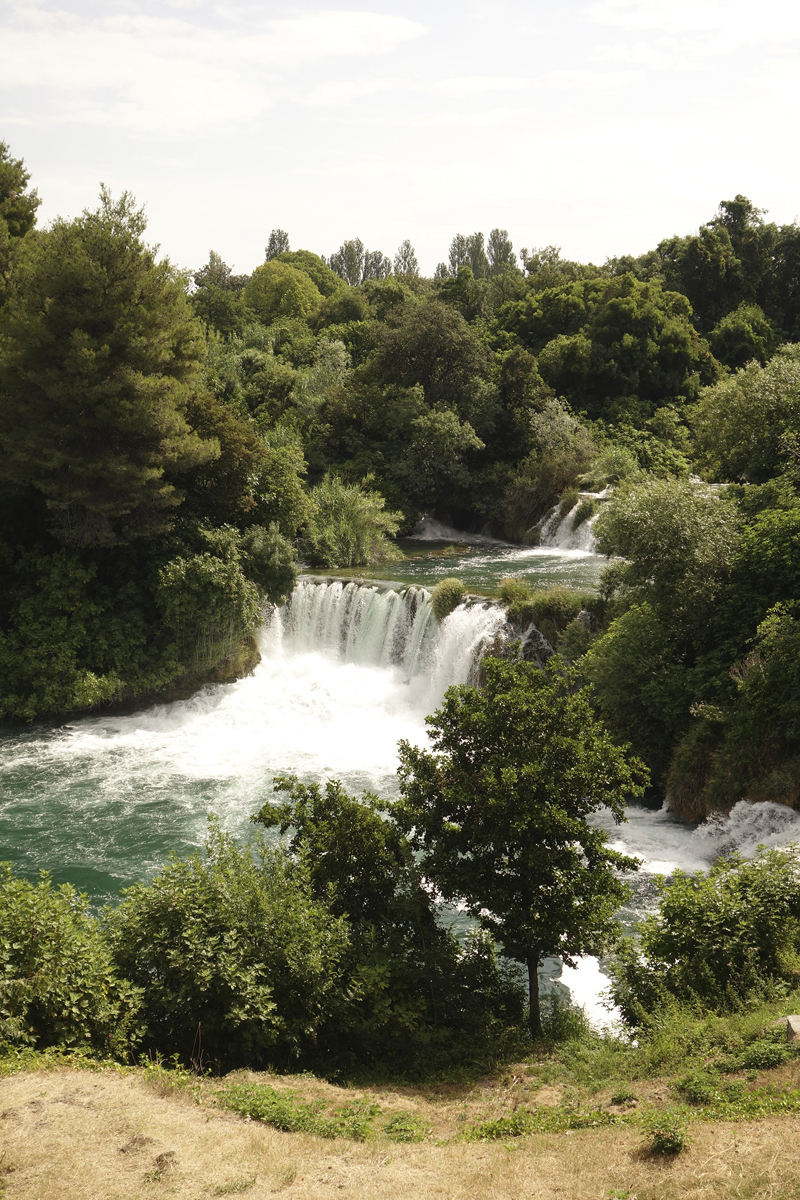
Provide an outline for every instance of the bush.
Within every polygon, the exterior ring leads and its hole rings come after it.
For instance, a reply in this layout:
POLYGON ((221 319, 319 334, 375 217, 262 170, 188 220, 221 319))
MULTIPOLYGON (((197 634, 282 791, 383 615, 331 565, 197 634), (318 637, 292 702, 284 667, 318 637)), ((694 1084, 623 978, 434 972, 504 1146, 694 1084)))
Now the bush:
POLYGON ((279 1091, 265 1083, 235 1083, 216 1093, 217 1100, 222 1106, 243 1116, 260 1121, 284 1132, 312 1134, 327 1139, 348 1138, 362 1142, 371 1132, 371 1119, 378 1111, 377 1106, 359 1103, 343 1106, 330 1116, 323 1115, 324 1104, 317 1102, 308 1102, 298 1099, 292 1091, 279 1091))
POLYGON ((46 875, 35 885, 13 876, 10 863, 0 864, 0 1043, 41 1048, 52 1046, 85 1046, 123 1057, 137 1044, 140 992, 119 977, 97 920, 89 914, 88 899, 67 884, 56 888, 46 875))
POLYGON ((672 1155, 680 1153, 691 1140, 687 1133, 685 1123, 677 1113, 665 1109, 647 1114, 643 1121, 644 1134, 648 1148, 655 1155, 672 1155))
POLYGON ((431 601, 434 613, 438 620, 442 620, 450 614, 462 601, 466 593, 466 588, 462 581, 456 578, 450 577, 439 581, 435 586, 431 594, 431 601))
POLYGON ((368 490, 361 484, 348 485, 336 476, 329 475, 311 492, 315 510, 307 526, 302 544, 303 553, 312 565, 332 567, 349 567, 403 559, 402 553, 390 542, 400 526, 402 517, 385 511, 385 498, 375 491, 368 490))
MULTIPOLYGON (((714 866, 707 875, 676 872, 670 881, 660 880, 661 903, 659 913, 647 917, 639 924, 637 943, 627 942, 612 965, 612 995, 630 1026, 640 1025, 644 1019, 675 1000, 684 1004, 701 1004, 712 1013, 737 1009, 753 994, 780 994, 797 976, 800 946, 800 852, 795 848, 783 850, 760 850, 751 862, 735 856, 714 866)), ((770 1046, 764 1052, 765 1065, 775 1049, 770 1046)))
POLYGON ((509 616, 519 624, 523 625, 533 622, 554 647, 559 643, 560 636, 581 611, 585 603, 592 599, 591 594, 578 592, 562 586, 528 592, 527 598, 515 600, 509 605, 509 616))
POLYGON ((314 1047, 317 1030, 341 1001, 341 959, 348 943, 345 924, 312 898, 303 872, 284 853, 257 840, 251 850, 241 850, 212 822, 204 860, 195 854, 183 860, 173 857, 149 885, 139 884, 127 890, 119 908, 108 916, 109 937, 117 967, 142 989, 147 1020, 146 1045, 150 1050, 182 1059, 207 1057, 218 1065, 262 1067, 273 1061, 292 1062, 314 1047))
POLYGON ((577 488, 570 488, 563 492, 559 500, 559 511, 562 518, 566 516, 578 503, 579 495, 577 488))
POLYGON ((509 607, 524 602, 530 598, 531 592, 529 585, 522 579, 511 577, 505 577, 499 581, 498 589, 500 598, 504 604, 509 607))
POLYGON ((577 529, 594 515, 598 507, 598 503, 594 498, 586 497, 579 503, 573 518, 572 525, 573 529, 577 529))

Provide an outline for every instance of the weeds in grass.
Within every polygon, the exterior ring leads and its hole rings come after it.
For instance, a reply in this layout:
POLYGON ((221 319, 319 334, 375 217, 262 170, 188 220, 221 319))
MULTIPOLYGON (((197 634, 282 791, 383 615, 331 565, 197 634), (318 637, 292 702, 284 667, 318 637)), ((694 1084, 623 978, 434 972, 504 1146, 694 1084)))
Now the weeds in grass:
POLYGON ((214 1188, 213 1195, 221 1195, 242 1193, 255 1186, 258 1177, 254 1174, 251 1176, 242 1176, 214 1188))
POLYGON ((254 1083, 237 1083, 215 1092, 216 1100, 220 1105, 245 1117, 260 1121, 284 1132, 306 1132, 326 1139, 345 1138, 363 1142, 372 1132, 372 1119, 380 1110, 376 1104, 355 1102, 341 1107, 329 1116, 323 1114, 324 1104, 318 1101, 302 1101, 294 1092, 277 1090, 266 1084, 254 1083))
POLYGON ((400 1143, 418 1143, 426 1140, 433 1134, 433 1127, 423 1119, 412 1113, 404 1112, 395 1114, 384 1126, 384 1133, 389 1140, 400 1143))

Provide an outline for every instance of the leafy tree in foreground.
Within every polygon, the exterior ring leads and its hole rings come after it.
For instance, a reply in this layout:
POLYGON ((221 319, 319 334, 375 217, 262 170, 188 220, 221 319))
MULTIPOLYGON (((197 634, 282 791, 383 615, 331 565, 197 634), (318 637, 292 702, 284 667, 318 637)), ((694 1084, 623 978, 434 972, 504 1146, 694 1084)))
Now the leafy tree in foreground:
POLYGON ((552 665, 543 671, 530 664, 484 659, 485 687, 451 687, 440 710, 428 719, 433 752, 400 742, 401 798, 394 807, 395 818, 421 856, 420 867, 446 900, 465 903, 470 913, 503 943, 506 954, 525 963, 528 968, 531 1033, 541 1035, 537 968, 543 957, 556 954, 571 966, 579 955, 599 953, 614 937, 614 915, 628 891, 617 875, 635 870, 637 861, 608 848, 606 833, 586 823, 588 815, 607 807, 616 822, 623 822, 626 797, 641 795, 648 775, 643 765, 615 744, 593 714, 586 691, 572 692, 570 676, 552 665))
POLYGON ((454 1051, 458 1062, 515 1034, 523 1012, 523 994, 515 972, 498 961, 494 939, 482 932, 461 944, 453 932, 437 920, 437 909, 409 843, 393 821, 382 815, 392 806, 367 792, 360 799, 348 794, 337 780, 305 786, 295 776, 277 778, 275 790, 287 797, 280 803, 267 802, 251 820, 286 834, 290 829, 289 850, 305 874, 314 900, 326 906, 336 919, 346 919, 350 943, 343 960, 347 976, 345 1005, 319 1039, 319 1051, 346 1061, 376 1060, 400 1065, 402 1070, 429 1069, 432 1060, 447 1062, 454 1051))

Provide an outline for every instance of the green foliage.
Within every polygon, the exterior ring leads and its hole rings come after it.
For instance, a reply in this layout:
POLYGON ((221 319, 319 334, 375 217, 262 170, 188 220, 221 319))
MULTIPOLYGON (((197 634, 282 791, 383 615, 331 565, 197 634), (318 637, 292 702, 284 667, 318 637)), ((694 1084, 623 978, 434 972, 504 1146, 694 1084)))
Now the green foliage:
POLYGON ((44 873, 36 886, 14 876, 10 863, 0 864, 0 1045, 43 1047, 84 1047, 125 1058, 140 1040, 140 992, 118 974, 96 918, 91 915, 87 898, 66 884, 56 888, 44 873))
POLYGON ((411 1112, 401 1112, 392 1116, 384 1126, 384 1134, 391 1141, 402 1144, 411 1144, 424 1142, 430 1139, 434 1129, 421 1117, 411 1112))
POLYGON ((585 497, 577 506, 572 522, 573 529, 577 529, 588 520, 597 513, 598 503, 593 497, 585 497))
POLYGON ((614 914, 627 891, 616 875, 636 868, 636 861, 609 849, 605 833, 586 824, 587 815, 606 806, 617 822, 624 819, 625 798, 642 793, 646 772, 636 760, 630 763, 593 716, 586 692, 573 692, 570 678, 550 664, 543 672, 530 664, 484 659, 485 687, 480 690, 465 686, 448 689, 442 708, 427 720, 433 752, 400 742, 400 800, 395 807, 396 820, 420 855, 421 869, 447 900, 465 902, 469 912, 503 944, 506 954, 528 964, 532 1031, 541 1035, 536 974, 539 961, 547 954, 559 954, 566 963, 583 953, 595 953, 613 937, 614 914))
POLYGON ((531 589, 522 582, 514 589, 515 593, 508 610, 510 619, 522 627, 533 622, 553 647, 560 646, 561 636, 582 611, 586 603, 591 603, 595 598, 589 593, 584 593, 559 585, 543 589, 531 589))
POLYGON ((154 253, 142 241, 145 219, 126 192, 116 204, 104 189, 99 209, 69 223, 58 219, 47 232, 26 241, 17 258, 10 297, 0 313, 0 414, 3 432, 0 477, 17 488, 35 487, 47 500, 49 525, 63 542, 77 546, 109 544, 165 528, 182 496, 168 478, 216 457, 220 449, 215 439, 203 440, 188 425, 185 412, 196 391, 203 355, 201 329, 192 316, 181 281, 168 262, 155 263, 154 253))
POLYGON ((346 484, 338 476, 329 475, 310 493, 314 508, 303 537, 303 552, 313 565, 347 567, 396 560, 402 556, 389 539, 396 533, 400 523, 400 515, 385 511, 385 499, 379 493, 360 484, 346 484))
POLYGON ((793 850, 761 850, 751 862, 738 856, 718 862, 707 875, 676 872, 669 882, 662 879, 659 884, 661 900, 659 914, 647 916, 637 929, 637 940, 623 946, 612 968, 612 995, 629 1025, 636 1026, 674 999, 686 1004, 697 1003, 713 1011, 725 1011, 740 1005, 753 993, 780 993, 787 981, 796 980, 800 964, 800 897, 797 853, 793 850))
POLYGON ((453 577, 439 580, 431 592, 431 602, 434 613, 438 620, 443 620, 460 605, 466 594, 466 588, 462 581, 453 577))
POLYGON ((255 269, 243 292, 244 302, 262 324, 269 325, 278 318, 306 318, 320 306, 323 297, 307 271, 281 261, 274 259, 255 269))
POLYGON ((691 700, 691 681, 685 665, 676 651, 668 629, 649 603, 633 605, 611 623, 605 633, 594 642, 581 662, 580 673, 591 685, 594 704, 611 731, 621 740, 630 741, 636 751, 647 763, 656 778, 666 769, 675 738, 687 727, 691 700))
POLYGON ((619 397, 635 396, 654 408, 666 401, 695 394, 701 374, 713 378, 713 361, 703 349, 691 322, 691 307, 682 296, 663 290, 657 282, 641 282, 628 273, 610 279, 594 278, 530 294, 525 300, 503 307, 501 323, 536 354, 539 370, 545 380, 578 410, 585 409, 592 416, 604 416, 619 397))
POLYGON ((568 488, 562 494, 559 499, 559 513, 562 518, 566 516, 578 503, 579 495, 577 488, 568 488))
POLYGON ((323 297, 330 297, 343 290, 343 281, 328 267, 323 258, 307 250, 292 251, 286 250, 274 256, 276 262, 286 264, 307 275, 323 297))
POLYGON ((683 1151, 690 1140, 688 1136, 685 1122, 679 1114, 665 1110, 659 1110, 647 1114, 643 1122, 643 1126, 646 1144, 651 1153, 658 1155, 674 1155, 683 1151))
POLYGON ((166 625, 173 631, 183 657, 198 665, 207 665, 227 653, 242 636, 256 627, 262 614, 258 587, 244 576, 235 557, 224 559, 208 552, 187 558, 178 556, 166 564, 160 572, 156 597, 166 625))
POLYGON ((146 1019, 145 1046, 165 1054, 177 1053, 184 1062, 200 1056, 217 1064, 263 1066, 270 1062, 295 1060, 311 1051, 321 1025, 340 1004, 340 964, 348 942, 345 924, 311 897, 307 880, 283 853, 260 842, 242 851, 212 823, 204 859, 194 855, 182 860, 175 857, 150 882, 128 889, 120 906, 107 916, 108 936, 118 970, 142 990, 146 1019))
POLYGON ((531 594, 529 585, 522 579, 515 577, 504 577, 499 581, 498 588, 499 597, 506 606, 510 607, 529 599, 531 594))
POLYGON ((765 367, 753 360, 734 374, 703 391, 693 411, 692 422, 700 462, 713 478, 762 483, 780 472, 783 465, 782 437, 800 432, 800 347, 795 345, 782 346, 765 367))
POLYGON ((511 1035, 522 1011, 519 988, 511 973, 499 963, 491 938, 472 935, 461 946, 452 933, 438 924, 435 909, 408 841, 393 822, 382 817, 389 805, 366 793, 359 801, 335 782, 305 785, 290 777, 277 780, 275 790, 290 797, 281 804, 265 804, 253 820, 286 833, 291 829, 289 851, 303 867, 314 898, 348 923, 349 949, 343 960, 347 1002, 319 1038, 320 1051, 328 1061, 350 1066, 370 1060, 404 1072, 431 1071, 432 1065, 496 1050, 511 1035))
POLYGON ((217 1101, 222 1107, 285 1132, 310 1134, 327 1139, 346 1138, 357 1141, 364 1141, 373 1133, 372 1119, 378 1111, 377 1107, 360 1101, 343 1106, 329 1116, 324 1115, 322 1102, 307 1102, 297 1098, 296 1094, 288 1090, 279 1091, 267 1084, 243 1082, 231 1084, 215 1093, 217 1101))
POLYGON ((9 273, 13 258, 23 238, 29 233, 35 224, 37 208, 41 202, 36 191, 28 191, 29 173, 25 168, 23 160, 11 158, 6 142, 0 142, 0 306, 6 298, 9 273))
POLYGON ((748 362, 756 360, 763 366, 774 352, 776 343, 775 331, 758 306, 742 304, 738 309, 722 318, 709 335, 709 344, 712 352, 719 361, 733 369, 744 367, 748 362))
POLYGON ((722 584, 730 572, 739 537, 739 519, 732 499, 723 493, 687 481, 646 477, 633 479, 618 489, 598 517, 594 527, 599 552, 624 559, 607 570, 606 578, 608 590, 620 590, 633 599, 649 601, 671 629, 694 628, 716 601, 722 584))

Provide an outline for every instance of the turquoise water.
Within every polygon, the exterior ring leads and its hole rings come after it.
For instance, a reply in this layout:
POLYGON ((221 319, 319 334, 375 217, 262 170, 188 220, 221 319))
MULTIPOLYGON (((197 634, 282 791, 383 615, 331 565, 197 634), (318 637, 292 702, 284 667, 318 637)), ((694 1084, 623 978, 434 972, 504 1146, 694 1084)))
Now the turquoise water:
MULTIPOLYGON (((403 562, 386 564, 376 568, 360 568, 335 572, 338 578, 365 578, 402 585, 413 584, 430 587, 443 577, 452 576, 460 578, 468 588, 480 593, 495 594, 500 580, 507 576, 519 577, 537 588, 558 585, 590 590, 597 586, 601 570, 609 561, 601 556, 580 551, 558 551, 549 547, 523 547, 498 543, 456 544, 449 542, 408 540, 400 542, 400 547, 407 556, 403 562)), ((330 576, 329 571, 308 571, 309 576, 330 576)))
MULTIPOLYGON (((87 891, 97 902, 113 899, 122 887, 151 876, 172 850, 180 854, 202 846, 209 812, 240 838, 251 834, 250 816, 271 796, 274 775, 293 772, 308 780, 336 774, 355 790, 370 788, 390 797, 396 790, 397 740, 424 741, 424 717, 436 707, 447 685, 467 678, 470 656, 483 628, 497 623, 497 609, 455 613, 442 628, 436 662, 421 662, 411 679, 383 654, 381 629, 373 630, 371 643, 354 654, 342 653, 336 629, 309 629, 300 642, 282 637, 280 613, 261 637, 262 661, 250 678, 205 689, 190 699, 128 715, 101 713, 64 722, 0 729, 0 856, 34 879, 41 868, 87 891)), ((432 586, 445 575, 458 575, 473 591, 492 592, 503 575, 517 574, 537 585, 563 583, 583 588, 593 584, 603 560, 591 555, 482 543, 472 545, 413 541, 404 543, 407 559, 369 573, 385 593, 390 584, 432 586)))

